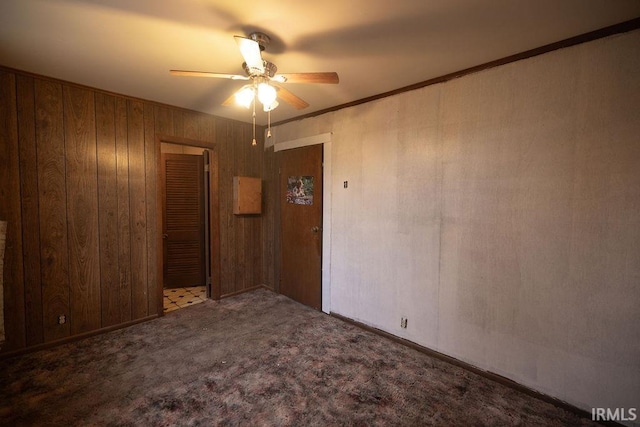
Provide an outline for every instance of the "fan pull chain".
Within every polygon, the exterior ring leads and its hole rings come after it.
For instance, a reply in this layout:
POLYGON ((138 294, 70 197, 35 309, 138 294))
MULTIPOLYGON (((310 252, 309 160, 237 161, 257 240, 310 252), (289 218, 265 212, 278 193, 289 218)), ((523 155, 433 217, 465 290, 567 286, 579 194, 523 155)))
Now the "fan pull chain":
POLYGON ((271 110, 269 110, 268 113, 268 125, 267 138, 271 138, 271 110))
POLYGON ((253 135, 252 146, 256 146, 257 145, 256 136, 256 115, 255 108, 256 102, 254 97, 253 104, 253 135))

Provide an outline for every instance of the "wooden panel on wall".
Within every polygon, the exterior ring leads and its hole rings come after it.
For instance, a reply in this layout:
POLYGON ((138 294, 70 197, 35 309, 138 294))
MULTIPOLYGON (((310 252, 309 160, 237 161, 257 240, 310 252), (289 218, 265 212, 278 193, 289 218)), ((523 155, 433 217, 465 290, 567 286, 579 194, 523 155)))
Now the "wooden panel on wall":
POLYGON ((220 157, 220 169, 221 235, 221 285, 222 295, 232 294, 252 287, 262 283, 262 268, 253 268, 254 265, 262 266, 262 245, 255 245, 255 241, 261 241, 261 231, 262 219, 258 217, 233 217, 231 206, 233 199, 232 185, 234 174, 243 175, 262 176, 263 147, 262 136, 265 127, 256 127, 256 134, 258 142, 258 146, 252 146, 253 130, 251 124, 236 122, 217 122, 221 125, 216 129, 217 139, 225 143, 221 144, 220 157))
POLYGON ((220 273, 221 283, 221 295, 225 295, 235 291, 235 277, 234 270, 237 263, 234 241, 235 233, 235 225, 239 220, 232 215, 232 178, 237 169, 234 164, 235 141, 233 139, 233 132, 232 123, 226 122, 218 130, 218 135, 217 140, 226 142, 221 145, 220 154, 220 189, 219 187, 221 222, 220 233, 221 269, 220 273))
POLYGON ((22 348, 25 344, 24 281, 22 255, 22 230, 20 198, 19 152, 18 145, 16 100, 16 86, 15 75, 0 70, 0 210, 0 219, 8 221, 7 230, 3 272, 5 326, 6 349, 22 348))
POLYGON ((170 134, 177 137, 185 137, 184 132, 184 125, 185 127, 184 117, 187 113, 180 111, 173 111, 173 126, 172 130, 170 134))
POLYGON ((169 108, 157 106, 153 107, 149 106, 152 110, 155 120, 154 124, 155 126, 154 133, 160 135, 173 135, 173 116, 172 112, 169 108))
POLYGON ((130 214, 129 181, 128 127, 127 99, 117 97, 115 105, 115 126, 116 146, 117 218, 118 228, 117 232, 118 248, 119 285, 116 290, 118 297, 118 303, 119 323, 130 321, 132 317, 132 297, 131 248, 131 229, 130 214))
POLYGON ((65 177, 65 153, 62 84, 36 79, 35 84, 36 128, 39 204, 40 212, 39 219, 43 316, 44 340, 46 342, 70 336, 69 318, 70 314, 69 266, 67 238, 67 197, 65 177))
MULTIPOLYGON (((260 216, 254 217, 244 217, 238 225, 236 239, 237 260, 236 277, 236 291, 252 287, 262 282, 261 269, 250 268, 253 265, 261 265, 262 245, 255 245, 251 242, 260 241, 261 237, 260 229, 262 221, 260 216)), ((236 166, 242 173, 251 176, 262 176, 262 160, 264 152, 262 147, 263 127, 257 127, 256 134, 258 145, 252 147, 253 131, 251 126, 240 122, 235 129, 236 144, 242 149, 236 150, 236 166)))
MULTIPOLYGON (((246 158, 248 173, 252 176, 263 176, 263 160, 265 152, 263 146, 264 133, 262 128, 256 129, 258 146, 249 146, 247 150, 248 155, 246 158)), ((250 230, 245 241, 251 252, 247 258, 249 264, 254 265, 261 265, 262 259, 262 245, 256 245, 251 243, 261 240, 261 233, 262 217, 252 217, 250 223, 250 230)), ((245 287, 251 287, 253 283, 259 284, 263 283, 262 268, 251 268, 251 272, 245 282, 245 287)), ((245 135, 247 136, 251 129, 245 125, 245 135)))
POLYGON ((220 209, 219 186, 219 146, 218 145, 210 150, 209 161, 210 172, 209 179, 210 202, 209 219, 211 226, 210 253, 214 255, 211 258, 211 297, 215 299, 219 299, 221 295, 220 280, 221 261, 220 250, 220 209))
MULTIPOLYGON (((179 117, 183 114, 166 107, 157 106, 153 107, 149 106, 149 109, 154 116, 154 126, 151 130, 156 135, 175 135, 174 124, 174 116, 178 117, 177 122, 183 122, 179 117)), ((163 278, 158 271, 162 265, 159 258, 160 254, 156 251, 152 252, 154 256, 153 260, 157 260, 157 263, 150 263, 149 266, 153 271, 155 279, 150 285, 149 292, 161 293, 163 283, 163 278)), ((154 203, 150 208, 155 214, 158 203, 157 187, 158 183, 157 171, 158 161, 154 159, 154 163, 147 163, 147 173, 153 173, 153 177, 147 176, 153 179, 153 187, 154 193, 149 197, 153 197, 154 203)), ((162 233, 162 214, 154 215, 154 225, 159 229, 158 233, 162 233)), ((155 308, 150 300, 150 309, 162 313, 162 299, 160 296, 156 303, 155 308)), ((157 240, 154 244, 154 248, 162 248, 163 241, 157 240)), ((151 151, 152 146, 147 146, 147 150, 151 151)), ((158 238, 158 234, 154 234, 154 238, 158 238)), ((150 252, 148 260, 152 260, 150 252)), ((182 134, 177 136, 182 137, 182 134)))
MULTIPOLYGON (((248 124, 111 94, 77 85, 0 69, 0 136, 3 143, 0 149, 0 197, 0 216, 8 217, 10 222, 5 268, 5 293, 7 342, 1 351, 5 352, 64 339, 158 314, 162 311, 158 272, 158 249, 161 236, 157 225, 162 216, 157 210, 158 134, 199 141, 214 153, 211 180, 211 201, 220 208, 210 214, 215 232, 211 245, 214 255, 214 297, 224 296, 259 285, 263 278, 262 241, 262 218, 235 218, 232 212, 232 177, 238 175, 262 176, 263 146, 251 147, 252 127, 248 124)), ((259 141, 263 127, 257 127, 259 141)))
POLYGON ((179 115, 174 110, 173 119, 175 136, 181 137, 192 140, 206 142, 211 148, 215 142, 216 137, 211 131, 214 127, 215 118, 202 113, 186 111, 179 115))
POLYGON ((26 345, 30 346, 44 342, 43 324, 40 252, 38 182, 38 177, 35 124, 34 81, 32 77, 17 75, 18 122, 20 145, 20 167, 21 181, 22 223, 23 229, 28 232, 23 233, 24 290, 26 323, 26 345))
POLYGON ((275 164, 275 154, 272 146, 262 153, 264 153, 263 170, 263 186, 264 212, 262 218, 261 230, 262 234, 262 284, 275 289, 278 282, 276 280, 276 260, 280 258, 275 256, 276 244, 275 245, 276 235, 275 229, 276 205, 280 203, 272 203, 279 201, 277 190, 278 170, 275 164))
POLYGON ((215 130, 217 125, 222 119, 215 118, 204 114, 197 114, 199 125, 199 139, 205 141, 215 142, 216 146, 218 146, 224 143, 224 141, 216 141, 216 137, 215 130))
POLYGON ((202 140, 199 131, 199 125, 198 116, 193 113, 185 113, 182 121, 182 125, 183 135, 176 135, 178 136, 182 136, 186 138, 202 140))
POLYGON ((98 191, 99 233, 100 267, 101 312, 101 323, 103 327, 117 325, 120 321, 119 291, 118 199, 115 120, 115 100, 113 96, 95 93, 96 128, 98 191))
POLYGON ((69 238, 69 271, 71 319, 71 335, 97 330, 101 327, 100 290, 100 263, 98 219, 98 201, 96 147, 95 107, 94 93, 88 90, 74 87, 64 87, 64 109, 66 168, 68 240, 69 238))
POLYGON ((145 165, 144 118, 144 107, 143 102, 128 100, 128 131, 129 187, 131 238, 131 274, 132 296, 132 319, 139 319, 148 316, 147 252, 146 217, 145 180, 145 165))
POLYGON ((156 124, 154 108, 151 104, 145 104, 144 109, 144 131, 145 135, 144 142, 145 164, 145 197, 147 205, 146 215, 147 233, 147 282, 148 304, 148 314, 162 314, 162 306, 163 302, 162 291, 162 287, 160 283, 157 263, 158 257, 158 248, 161 244, 160 235, 161 231, 158 225, 157 194, 157 168, 159 161, 159 144, 156 148, 156 124))
MULTIPOLYGON (((250 219, 246 217, 241 217, 234 228, 235 233, 234 240, 240 243, 235 245, 234 279, 232 291, 236 292, 247 287, 248 274, 246 273, 247 256, 251 249, 246 247, 244 243, 246 242, 248 236, 250 219)), ((234 123, 231 138, 236 140, 233 146, 240 147, 250 145, 253 138, 253 128, 248 136, 250 142, 245 142, 244 127, 239 123, 234 123)), ((235 166, 239 173, 245 175, 249 174, 246 160, 247 154, 247 150, 235 150, 235 166)))

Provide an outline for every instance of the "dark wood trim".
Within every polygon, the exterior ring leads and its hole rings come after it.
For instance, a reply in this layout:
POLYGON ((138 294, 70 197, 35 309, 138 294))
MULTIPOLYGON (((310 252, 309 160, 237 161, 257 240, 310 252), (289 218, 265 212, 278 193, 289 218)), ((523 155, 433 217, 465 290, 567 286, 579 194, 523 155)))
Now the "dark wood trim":
POLYGON ((91 337, 132 326, 137 324, 156 319, 160 316, 154 314, 149 316, 120 324, 102 328, 84 333, 67 337, 60 339, 12 351, 0 353, 0 360, 6 359, 27 354, 38 351, 52 348, 61 345, 82 340, 91 337))
POLYGON ((259 285, 244 289, 226 294, 222 295, 220 299, 228 298, 240 295, 249 292, 260 289, 264 289, 268 290, 272 292, 276 292, 273 289, 263 284, 259 285))
POLYGON ((451 73, 414 84, 347 103, 284 120, 273 123, 270 126, 278 126, 287 123, 321 115, 327 113, 362 104, 440 83, 499 66, 529 58, 557 50, 573 46, 617 34, 628 32, 640 28, 640 18, 636 18, 631 20, 596 30, 516 54, 475 66, 451 73))
MULTIPOLYGON (((591 420, 592 416, 589 412, 568 403, 559 399, 539 392, 498 374, 484 370, 468 363, 455 358, 384 331, 362 323, 336 313, 330 312, 331 316, 365 330, 386 338, 399 344, 409 347, 429 356, 469 371, 510 388, 575 414, 586 419, 591 420)), ((607 421, 598 423, 608 426, 622 426, 622 424, 607 421)))

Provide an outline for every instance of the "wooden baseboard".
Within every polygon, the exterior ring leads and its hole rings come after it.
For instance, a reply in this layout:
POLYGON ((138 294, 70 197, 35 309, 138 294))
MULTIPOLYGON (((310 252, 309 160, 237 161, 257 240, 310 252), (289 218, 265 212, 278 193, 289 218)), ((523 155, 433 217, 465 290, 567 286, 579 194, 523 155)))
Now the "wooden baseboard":
POLYGON ((61 339, 28 347, 21 349, 0 353, 0 360, 22 355, 41 350, 47 349, 64 344, 77 341, 97 335, 102 334, 127 327, 140 323, 155 319, 160 317, 156 314, 150 316, 116 325, 107 327, 61 339))
MULTIPOLYGON (((60 345, 116 330, 158 318, 165 314, 163 313, 160 315, 156 314, 132 321, 117 325, 99 329, 89 332, 53 341, 15 350, 3 352, 0 349, 0 360, 22 355, 37 351, 51 348, 60 345)), ((258 289, 265 289, 273 291, 273 289, 263 284, 239 291, 227 294, 221 296, 221 299, 235 296, 258 289)))
MULTIPOLYGON (((332 312, 331 316, 368 331, 384 337, 398 343, 414 349, 425 354, 479 375, 501 384, 535 398, 546 402, 582 417, 591 420, 593 415, 587 411, 577 407, 559 399, 537 391, 498 374, 481 369, 468 363, 429 348, 420 345, 413 342, 384 331, 332 312)), ((609 426, 623 426, 622 424, 615 422, 608 421, 604 422, 599 422, 599 424, 609 426)))
POLYGON ((259 285, 248 288, 238 291, 222 295, 221 295, 220 299, 228 298, 231 297, 239 295, 244 293, 253 291, 259 289, 265 289, 270 291, 274 291, 273 289, 263 284, 259 285))

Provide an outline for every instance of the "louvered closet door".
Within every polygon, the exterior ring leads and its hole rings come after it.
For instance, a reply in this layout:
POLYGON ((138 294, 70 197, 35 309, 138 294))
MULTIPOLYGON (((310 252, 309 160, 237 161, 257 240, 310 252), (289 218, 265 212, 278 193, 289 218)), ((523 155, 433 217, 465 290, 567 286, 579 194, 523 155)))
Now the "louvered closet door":
POLYGON ((163 225, 164 282, 165 288, 205 285, 204 232, 204 176, 203 157, 196 155, 174 154, 162 154, 164 192, 163 197, 164 206, 163 225))

